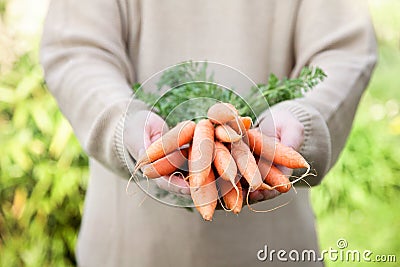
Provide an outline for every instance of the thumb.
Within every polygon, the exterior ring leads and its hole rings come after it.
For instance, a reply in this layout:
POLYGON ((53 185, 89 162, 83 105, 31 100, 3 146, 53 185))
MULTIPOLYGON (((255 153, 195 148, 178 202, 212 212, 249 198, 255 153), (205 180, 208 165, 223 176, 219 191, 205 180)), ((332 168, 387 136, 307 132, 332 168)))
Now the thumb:
POLYGON ((290 130, 282 129, 280 138, 280 142, 285 145, 292 148, 297 151, 299 150, 304 140, 304 138, 303 131, 299 130, 292 129, 290 130))
POLYGON ((296 118, 293 116, 288 116, 286 117, 287 123, 281 125, 280 134, 280 141, 281 143, 294 149, 297 151, 301 149, 300 148, 304 140, 304 127, 302 123, 296 118))
POLYGON ((265 114, 264 114, 258 126, 261 132, 267 136, 276 137, 278 136, 277 129, 276 121, 274 119, 271 113, 269 112, 265 114))
POLYGON ((124 133, 123 131, 124 144, 128 151, 131 156, 136 159, 142 154, 143 154, 147 144, 150 144, 150 137, 147 130, 145 126, 146 124, 146 120, 148 116, 148 111, 139 111, 126 117, 124 125, 124 133))
POLYGON ((162 135, 159 131, 158 133, 157 133, 153 135, 148 138, 150 143, 148 144, 146 144, 146 148, 152 143, 159 139, 162 135))

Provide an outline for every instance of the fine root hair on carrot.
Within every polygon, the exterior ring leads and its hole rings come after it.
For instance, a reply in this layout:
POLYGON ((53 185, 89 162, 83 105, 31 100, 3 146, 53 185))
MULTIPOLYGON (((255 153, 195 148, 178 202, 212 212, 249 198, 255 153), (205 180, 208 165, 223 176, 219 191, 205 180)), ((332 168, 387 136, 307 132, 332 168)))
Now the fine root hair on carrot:
POLYGON ((245 130, 245 128, 241 120, 240 121, 239 123, 239 118, 240 117, 236 116, 235 117, 236 124, 237 124, 240 131, 239 135, 240 134, 241 136, 245 136, 244 135, 246 131, 245 130))
POLYGON ((268 184, 272 186, 272 190, 276 188, 280 193, 285 193, 290 190, 291 186, 290 180, 289 180, 288 176, 283 174, 280 169, 272 164, 268 161, 262 158, 259 158, 258 165, 261 174, 264 181, 268 184))
MULTIPOLYGON (((138 183, 139 183, 139 180, 137 178, 135 173, 133 173, 130 177, 126 186, 126 190, 125 188, 126 193, 128 196, 132 196, 136 194, 137 192, 137 191, 130 193, 129 190, 130 183, 134 180, 138 183)), ((138 207, 139 207, 143 204, 147 197, 147 193, 146 195, 144 195, 143 199, 139 202, 138 207)), ((146 176, 147 185, 147 187, 146 191, 148 190, 150 185, 148 180, 146 176)))
POLYGON ((227 207, 227 210, 224 206, 223 209, 228 212, 232 211, 236 214, 240 213, 241 208, 241 204, 240 206, 239 200, 241 196, 241 191, 240 193, 241 188, 240 181, 237 182, 237 184, 233 181, 228 182, 228 181, 222 179, 218 179, 218 184, 220 189, 220 193, 227 207), (234 202, 231 198, 235 198, 234 202))
POLYGON ((229 212, 233 210, 231 209, 229 209, 224 206, 226 205, 224 205, 222 200, 220 199, 222 198, 218 198, 218 202, 219 202, 221 206, 224 211, 229 212))
MULTIPOLYGON (((307 184, 307 185, 310 189, 312 186, 307 182, 308 181, 303 179, 302 181, 307 184)), ((293 189, 296 191, 294 184, 293 185, 293 189)), ((316 176, 316 174, 311 174, 312 176, 316 176)))
MULTIPOLYGON (((293 201, 294 198, 292 198, 286 202, 276 207, 270 209, 264 210, 257 210, 251 207, 250 203, 249 202, 249 197, 250 191, 248 190, 246 197, 246 204, 250 211, 258 213, 266 213, 271 212, 275 210, 279 209, 289 204, 293 201)), ((295 191, 296 193, 297 195, 297 191, 295 191)))
POLYGON ((146 199, 147 199, 147 194, 146 194, 138 205, 138 207, 141 207, 146 199))
MULTIPOLYGON (((241 193, 242 188, 240 182, 236 183, 238 184, 233 183, 232 186, 236 193, 236 198, 235 203, 230 209, 233 213, 237 214, 241 211, 242 205, 242 191, 241 193)), ((230 191, 223 197, 225 197, 224 200, 229 201, 228 198, 231 193, 231 191, 230 191)))
MULTIPOLYGON (((241 185, 239 190, 239 186, 234 183, 232 184, 233 188, 231 189, 234 189, 236 193, 236 197, 235 204, 231 205, 231 204, 228 199, 229 196, 227 195, 230 195, 231 191, 227 192, 223 197, 223 199, 225 202, 227 206, 227 209, 223 204, 221 198, 219 198, 219 201, 222 207, 225 211, 230 212, 232 211, 233 213, 238 214, 242 208, 239 202, 240 197, 241 195, 240 191, 241 189, 241 185), (228 207, 231 206, 230 208, 228 207)), ((237 183, 240 185, 240 182, 237 183)))
MULTIPOLYGON (((287 205, 291 202, 293 201, 294 197, 289 200, 286 202, 276 207, 266 210, 256 210, 252 208, 248 201, 249 191, 246 197, 246 203, 249 209, 250 210, 257 213, 265 213, 273 211, 283 207, 287 205)), ((307 176, 316 176, 316 174, 308 172, 310 171, 308 168, 308 171, 299 177, 293 176, 290 177, 294 177, 298 178, 293 181, 289 183, 292 184, 293 191, 294 191, 296 195, 298 193, 294 185, 299 181, 301 180, 304 182, 311 188, 311 185, 305 180, 303 179, 307 176)), ((274 189, 282 185, 278 185, 271 188, 275 188, 274 189)))
MULTIPOLYGON (((277 210, 289 204, 293 201, 294 197, 293 197, 286 202, 273 208, 272 208, 265 210, 257 210, 253 208, 249 202, 249 198, 250 190, 248 190, 246 197, 246 204, 250 211, 258 213, 266 213, 271 212, 275 210, 277 210)), ((297 191, 293 185, 293 189, 296 195, 297 195, 297 191)))
MULTIPOLYGON (((240 193, 238 186, 234 183, 232 184, 234 189, 236 192, 236 199, 235 203, 231 209, 232 211, 236 211, 235 210, 238 206, 239 203, 240 193)), ((235 212, 235 214, 237 214, 240 212, 235 212)))
POLYGON ((290 181, 286 183, 277 184, 271 187, 271 189, 277 189, 283 186, 285 186, 289 185, 293 186, 293 189, 296 190, 294 187, 294 185, 300 181, 304 182, 311 188, 310 184, 304 179, 305 177, 310 176, 317 176, 317 174, 311 173, 309 167, 306 172, 300 176, 301 177, 291 175, 290 177, 292 178, 296 178, 295 180, 291 181, 290 181))
POLYGON ((305 173, 300 176, 301 177, 293 176, 293 175, 290 177, 296 178, 296 179, 290 182, 293 185, 300 181, 303 181, 304 182, 311 187, 309 184, 304 178, 308 176, 315 176, 316 178, 317 174, 315 173, 311 173, 311 167, 308 167, 305 173))
POLYGON ((234 188, 236 192, 237 196, 233 210, 233 213, 238 214, 239 214, 242 208, 243 197, 242 192, 242 187, 240 181, 238 181, 237 184, 234 185, 234 188))
POLYGON ((166 155, 176 150, 180 147, 192 141, 196 125, 193 121, 184 121, 179 123, 173 128, 166 133, 160 138, 155 141, 148 147, 143 155, 139 155, 139 157, 135 166, 135 172, 145 165, 155 161, 162 158, 166 155))
POLYGON ((132 192, 129 192, 129 188, 132 181, 133 180, 135 180, 135 173, 131 174, 131 175, 128 181, 126 186, 125 191, 128 196, 132 196, 136 194, 137 193, 136 191, 132 192))

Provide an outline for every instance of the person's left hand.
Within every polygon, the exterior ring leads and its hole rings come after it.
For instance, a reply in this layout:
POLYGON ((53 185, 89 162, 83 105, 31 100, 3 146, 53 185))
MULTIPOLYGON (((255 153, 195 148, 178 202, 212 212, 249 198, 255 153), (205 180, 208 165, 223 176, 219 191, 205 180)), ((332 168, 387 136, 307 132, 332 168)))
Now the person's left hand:
MULTIPOLYGON (((264 117, 258 126, 262 133, 268 136, 275 137, 277 141, 278 141, 287 146, 291 147, 297 151, 299 150, 304 140, 304 127, 302 123, 289 111, 285 110, 275 110, 272 108, 270 113, 264 117)), ((256 190, 249 194, 249 200, 253 203, 263 201, 274 198, 281 194, 276 190, 256 190)), ((285 175, 290 176, 294 170, 281 166, 277 166, 285 175)))

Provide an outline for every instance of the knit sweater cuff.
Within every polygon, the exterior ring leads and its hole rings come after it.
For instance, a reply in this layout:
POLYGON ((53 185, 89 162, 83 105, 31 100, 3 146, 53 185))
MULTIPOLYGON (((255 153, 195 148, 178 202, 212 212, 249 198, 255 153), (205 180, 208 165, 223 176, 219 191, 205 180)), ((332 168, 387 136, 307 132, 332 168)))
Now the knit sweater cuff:
MULTIPOLYGON (((278 114, 279 110, 288 110, 304 125, 304 140, 299 152, 300 152, 311 165, 312 169, 316 170, 317 176, 311 176, 305 179, 310 185, 315 185, 319 184, 330 168, 331 156, 331 145, 330 134, 327 125, 322 116, 316 109, 292 99, 291 101, 285 101, 273 106, 270 111, 266 111, 274 114, 278 114)), ((305 171, 296 169, 293 175, 299 176, 305 171)), ((261 114, 259 121, 263 120, 264 114, 261 114)))
POLYGON ((116 166, 125 173, 124 177, 128 178, 130 177, 126 175, 131 175, 134 170, 134 166, 136 163, 136 161, 131 155, 128 151, 126 145, 125 147, 124 138, 125 122, 130 113, 142 110, 149 109, 143 102, 136 100, 132 100, 128 106, 129 112, 122 114, 118 122, 115 130, 114 141, 114 154, 117 159, 119 163, 119 166, 116 166))

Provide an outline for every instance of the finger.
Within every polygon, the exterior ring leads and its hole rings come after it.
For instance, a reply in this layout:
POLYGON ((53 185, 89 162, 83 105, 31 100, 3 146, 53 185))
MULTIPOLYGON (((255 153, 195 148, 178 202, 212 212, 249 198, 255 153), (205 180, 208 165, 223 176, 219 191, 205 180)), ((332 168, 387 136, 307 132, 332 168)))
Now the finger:
POLYGON ((143 147, 147 149, 150 145, 150 144, 154 142, 156 140, 152 140, 151 136, 150 135, 147 131, 143 131, 143 143, 144 141, 143 147))
POLYGON ((277 132, 278 126, 277 128, 276 122, 273 118, 271 114, 267 114, 262 120, 258 126, 259 126, 260 131, 264 134, 268 136, 275 137, 279 137, 278 130, 277 132))
POLYGON ((162 134, 163 133, 159 132, 157 133, 156 133, 152 135, 149 135, 151 134, 145 136, 145 146, 146 148, 152 143, 159 139, 162 135, 162 134))
POLYGON ((262 190, 261 193, 263 196, 263 197, 262 201, 272 199, 280 195, 281 193, 278 191, 274 189, 275 190, 262 190))
MULTIPOLYGON (((258 191, 252 191, 254 192, 250 192, 248 198, 248 202, 249 204, 253 204, 258 202, 259 201, 255 199, 261 199, 261 197, 258 197, 258 193, 255 193, 258 191)), ((243 192, 243 196, 247 196, 248 192, 248 189, 244 189, 242 190, 243 192)), ((247 202, 246 197, 244 197, 243 200, 243 204, 244 206, 247 202)))
POLYGON ((250 193, 249 198, 252 202, 259 202, 267 200, 272 199, 280 195, 280 194, 281 193, 274 189, 275 190, 257 190, 253 192, 250 193))
POLYGON ((254 202, 256 202, 260 201, 264 199, 264 196, 260 190, 256 190, 252 192, 250 192, 249 197, 250 200, 254 202))
POLYGON ((144 126, 145 131, 144 142, 146 148, 152 143, 161 137, 164 133, 168 131, 168 127, 164 120, 158 115, 153 113, 149 113, 146 118, 145 123, 145 128, 144 126))
POLYGON ((168 130, 167 126, 163 119, 159 116, 149 111, 140 111, 127 116, 124 127, 124 142, 130 154, 135 158, 139 156, 142 149, 146 148, 153 142, 160 137, 162 133, 168 130))
POLYGON ((166 177, 166 176, 155 179, 154 180, 161 189, 177 194, 188 195, 190 194, 189 184, 179 176, 175 175, 170 176, 172 177, 166 177))
POLYGON ((147 134, 146 134, 143 126, 139 126, 141 125, 140 121, 139 121, 135 123, 136 127, 131 123, 127 122, 125 125, 124 132, 124 143, 130 155, 131 155, 135 158, 136 158, 144 152, 145 146, 146 141, 148 138, 147 134))

